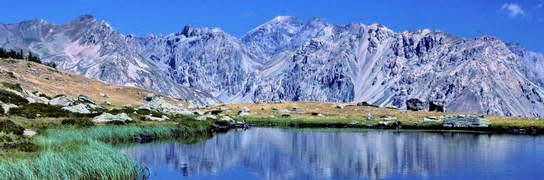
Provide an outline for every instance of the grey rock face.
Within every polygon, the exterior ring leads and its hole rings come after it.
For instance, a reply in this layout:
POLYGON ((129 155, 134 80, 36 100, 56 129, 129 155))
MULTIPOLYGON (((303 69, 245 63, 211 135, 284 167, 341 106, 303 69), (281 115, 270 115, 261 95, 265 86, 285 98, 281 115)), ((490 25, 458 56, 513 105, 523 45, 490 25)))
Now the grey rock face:
POLYGON ((205 93, 199 92, 187 87, 180 86, 155 64, 151 63, 129 47, 124 35, 117 32, 107 23, 103 21, 98 21, 91 16, 83 15, 63 25, 52 24, 40 19, 26 21, 16 24, 0 24, 0 47, 12 49, 20 49, 29 50, 39 55, 43 61, 56 64, 62 70, 80 74, 114 84, 142 87, 159 91, 171 96, 186 99, 191 99, 204 104, 217 102, 214 98, 205 93))
POLYGON ((544 55, 528 51, 515 44, 506 44, 493 37, 483 37, 468 39, 452 36, 439 31, 426 29, 415 31, 395 32, 379 24, 367 25, 362 24, 332 25, 317 17, 309 21, 302 21, 294 17, 280 16, 252 30, 239 39, 233 37, 216 28, 195 28, 188 26, 179 32, 166 35, 141 37, 121 34, 113 30, 107 23, 97 21, 87 15, 63 25, 54 25, 41 20, 28 21, 17 24, 0 25, 0 46, 7 48, 21 48, 37 52, 45 61, 58 63, 60 68, 115 84, 129 85, 153 89, 174 97, 195 101, 197 106, 213 103, 225 102, 305 101, 350 102, 366 102, 384 107, 406 108, 406 101, 413 98, 422 99, 440 105, 449 112, 459 112, 525 116, 544 116, 544 55))
POLYGON ((80 104, 76 105, 63 107, 60 109, 67 111, 75 113, 87 114, 91 113, 91 112, 87 106, 88 105, 83 104, 80 104))
POLYGON ((148 104, 144 104, 138 107, 137 109, 145 109, 159 112, 164 113, 170 115, 184 114, 188 114, 190 112, 188 112, 179 105, 175 104, 173 104, 164 99, 162 96, 154 94, 149 94, 144 97, 144 100, 149 102, 148 104))

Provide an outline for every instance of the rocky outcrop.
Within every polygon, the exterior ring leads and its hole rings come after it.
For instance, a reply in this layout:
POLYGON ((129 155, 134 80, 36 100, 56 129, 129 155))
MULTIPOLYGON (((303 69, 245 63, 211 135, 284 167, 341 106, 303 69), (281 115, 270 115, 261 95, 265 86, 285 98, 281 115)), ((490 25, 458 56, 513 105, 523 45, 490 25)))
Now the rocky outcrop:
POLYGON ((86 114, 92 113, 89 107, 87 105, 83 104, 78 104, 76 105, 75 105, 63 107, 60 109, 67 111, 75 113, 86 114))
POLYGON ((132 121, 132 120, 126 113, 116 114, 118 115, 113 115, 109 113, 104 113, 100 115, 93 118, 92 121, 96 123, 104 123, 112 121, 124 121, 122 122, 128 121, 132 121))
POLYGON ((144 97, 144 100, 148 102, 148 104, 144 104, 136 108, 139 109, 144 109, 152 111, 160 112, 165 114, 174 116, 178 114, 190 114, 190 113, 178 104, 173 104, 169 102, 160 95, 156 94, 149 94, 144 97))
POLYGON ((70 106, 69 105, 76 103, 73 100, 65 96, 58 96, 60 97, 56 97, 50 100, 49 103, 51 105, 70 106))
POLYGON ((426 103, 418 99, 414 98, 413 98, 406 101, 406 106, 407 110, 414 111, 420 111, 425 110, 427 109, 426 104, 426 103))
POLYGON ((490 121, 484 118, 479 116, 465 115, 449 115, 444 117, 443 127, 467 128, 477 128, 488 127, 491 123, 490 121))

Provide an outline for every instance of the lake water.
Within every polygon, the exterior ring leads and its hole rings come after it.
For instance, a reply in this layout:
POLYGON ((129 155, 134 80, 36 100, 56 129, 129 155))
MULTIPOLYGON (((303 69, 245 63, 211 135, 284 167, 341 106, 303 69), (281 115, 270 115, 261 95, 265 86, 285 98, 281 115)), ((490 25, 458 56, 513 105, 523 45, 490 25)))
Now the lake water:
POLYGON ((236 131, 217 135, 208 139, 202 138, 145 144, 125 148, 122 150, 150 168, 150 179, 324 179, 490 179, 544 179, 544 137, 458 133, 375 131, 363 131, 334 129, 330 130, 307 129, 253 128, 245 131, 236 131))

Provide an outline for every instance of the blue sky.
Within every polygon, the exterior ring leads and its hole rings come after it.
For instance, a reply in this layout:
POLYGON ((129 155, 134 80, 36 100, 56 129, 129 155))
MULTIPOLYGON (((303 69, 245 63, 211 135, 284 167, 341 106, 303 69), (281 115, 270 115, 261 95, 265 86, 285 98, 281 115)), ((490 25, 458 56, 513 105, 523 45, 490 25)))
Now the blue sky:
POLYGON ((293 15, 305 20, 314 17, 324 17, 329 23, 336 24, 361 23, 368 24, 379 23, 397 31, 412 30, 425 28, 438 29, 451 34, 469 38, 485 35, 496 36, 507 42, 518 42, 528 49, 544 53, 544 0, 364 0, 256 0, 252 1, 246 0, 195 0, 191 1, 179 0, 56 0, 49 1, 41 0, 0 0, 0 23, 12 23, 35 18, 41 18, 53 23, 62 24, 82 14, 92 14, 95 18, 109 22, 115 29, 125 34, 132 34, 143 35, 151 33, 156 34, 167 34, 181 30, 187 24, 199 27, 219 27, 228 33, 238 37, 257 26, 279 15, 293 15))

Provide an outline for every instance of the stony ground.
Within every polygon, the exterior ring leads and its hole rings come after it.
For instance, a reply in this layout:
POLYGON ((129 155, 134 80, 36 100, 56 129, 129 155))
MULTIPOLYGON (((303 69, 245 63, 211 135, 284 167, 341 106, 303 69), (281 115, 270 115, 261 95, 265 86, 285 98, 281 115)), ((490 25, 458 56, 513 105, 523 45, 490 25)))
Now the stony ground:
MULTIPOLYGON (((470 115, 465 113, 424 112, 417 112, 391 108, 364 106, 359 106, 349 103, 334 103, 312 102, 283 102, 279 103, 243 104, 234 103, 232 104, 219 104, 210 107, 203 111, 209 111, 217 109, 223 109, 227 110, 226 115, 235 116, 246 106, 249 110, 248 117, 255 118, 286 119, 295 119, 313 121, 329 122, 342 121, 354 121, 362 123, 366 122, 375 123, 390 117, 394 117, 401 122, 410 123, 422 123, 424 118, 436 117, 440 120, 447 115, 461 114, 470 115), (368 117, 370 113, 374 120, 369 122, 368 117), (284 117, 286 113, 290 117, 284 117)), ((492 125, 499 126, 529 127, 531 126, 540 127, 544 127, 544 119, 540 118, 514 117, 508 117, 487 115, 483 118, 490 120, 492 125)))

